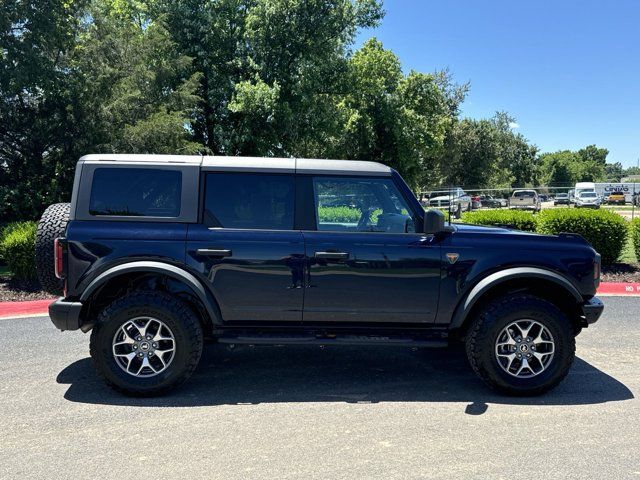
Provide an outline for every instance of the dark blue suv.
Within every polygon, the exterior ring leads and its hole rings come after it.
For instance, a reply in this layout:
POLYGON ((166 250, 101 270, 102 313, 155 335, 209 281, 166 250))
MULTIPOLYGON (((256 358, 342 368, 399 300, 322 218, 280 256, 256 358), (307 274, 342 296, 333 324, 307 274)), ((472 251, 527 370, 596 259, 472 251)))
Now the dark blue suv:
POLYGON ((439 210, 425 211, 397 172, 379 163, 354 161, 228 157, 141 155, 88 155, 78 162, 71 204, 56 204, 47 209, 39 225, 36 249, 40 280, 47 289, 63 296, 50 306, 50 317, 58 329, 91 331, 90 351, 98 372, 110 386, 128 394, 149 395, 164 393, 187 379, 197 366, 205 338, 228 344, 396 345, 414 347, 438 347, 464 341, 471 366, 488 385, 510 395, 535 395, 554 387, 566 376, 575 356, 575 335, 599 318, 604 306, 595 296, 600 274, 600 257, 582 237, 574 235, 544 236, 498 228, 448 224, 439 210))

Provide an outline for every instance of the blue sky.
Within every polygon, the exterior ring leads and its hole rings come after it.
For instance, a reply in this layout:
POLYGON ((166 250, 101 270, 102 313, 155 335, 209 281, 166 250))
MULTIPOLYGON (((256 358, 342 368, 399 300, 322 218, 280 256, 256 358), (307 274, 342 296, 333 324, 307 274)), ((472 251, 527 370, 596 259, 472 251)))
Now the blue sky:
POLYGON ((640 154, 640 0, 609 1, 521 0, 500 1, 446 0, 387 0, 384 5, 387 14, 379 28, 360 32, 357 45, 374 35, 400 58, 405 72, 412 70, 428 72, 448 67, 457 82, 471 81, 471 89, 462 109, 463 116, 478 118, 491 117, 496 110, 504 110, 516 117, 520 132, 543 151, 574 149, 593 144, 610 149, 609 162, 620 161, 625 167, 635 165, 640 154))

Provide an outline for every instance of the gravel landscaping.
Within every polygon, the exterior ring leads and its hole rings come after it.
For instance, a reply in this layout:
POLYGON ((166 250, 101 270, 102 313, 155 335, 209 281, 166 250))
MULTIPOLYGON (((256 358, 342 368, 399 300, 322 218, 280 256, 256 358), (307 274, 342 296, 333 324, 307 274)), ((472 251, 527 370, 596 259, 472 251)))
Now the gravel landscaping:
POLYGON ((618 263, 602 267, 601 282, 640 282, 640 264, 634 263, 635 264, 618 263))
POLYGON ((52 295, 42 290, 37 280, 17 280, 8 275, 0 275, 0 302, 17 301, 24 301, 46 299, 52 298, 52 295))

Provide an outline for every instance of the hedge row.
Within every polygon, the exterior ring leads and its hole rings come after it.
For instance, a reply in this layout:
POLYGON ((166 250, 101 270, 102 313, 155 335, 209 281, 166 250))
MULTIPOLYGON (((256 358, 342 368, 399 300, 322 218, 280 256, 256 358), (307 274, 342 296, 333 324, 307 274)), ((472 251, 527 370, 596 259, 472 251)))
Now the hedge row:
MULTIPOLYGON (((517 229, 545 234, 574 233, 581 235, 601 254, 603 264, 613 264, 619 257, 624 247, 629 229, 628 222, 618 214, 607 210, 581 210, 573 208, 563 208, 546 210, 535 215, 528 212, 513 210, 482 211, 463 214, 462 222, 483 225, 499 225, 517 229)), ((640 224, 634 223, 631 228, 637 253, 640 246, 640 224)))
POLYGON ((498 226, 503 226, 519 230, 534 232, 537 226, 536 219, 532 213, 519 210, 489 210, 485 211, 479 211, 463 213, 462 218, 463 222, 477 225, 498 226))
POLYGON ((7 264, 10 270, 17 278, 24 279, 32 279, 36 278, 35 260, 34 256, 37 222, 17 222, 6 225, 0 233, 0 256, 7 264))
POLYGON ((640 261, 640 218, 635 218, 630 224, 630 233, 635 253, 637 259, 640 261))

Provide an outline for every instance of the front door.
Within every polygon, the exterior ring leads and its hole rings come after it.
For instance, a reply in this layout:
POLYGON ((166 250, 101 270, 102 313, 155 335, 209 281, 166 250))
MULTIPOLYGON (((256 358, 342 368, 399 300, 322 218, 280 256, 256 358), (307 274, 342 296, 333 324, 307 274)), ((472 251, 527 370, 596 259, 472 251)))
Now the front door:
POLYGON ((429 323, 435 319, 439 291, 441 258, 440 247, 436 238, 415 232, 414 226, 420 219, 419 212, 413 212, 390 177, 341 177, 312 177, 316 225, 315 231, 303 231, 309 264, 308 287, 305 292, 303 321, 307 323, 344 322, 429 323))
POLYGON ((295 180, 293 175, 213 172, 205 174, 204 217, 202 224, 189 226, 186 262, 207 281, 219 304, 223 322, 255 322, 270 321, 301 322, 304 288, 305 253, 302 233, 294 229, 294 212, 295 180))

